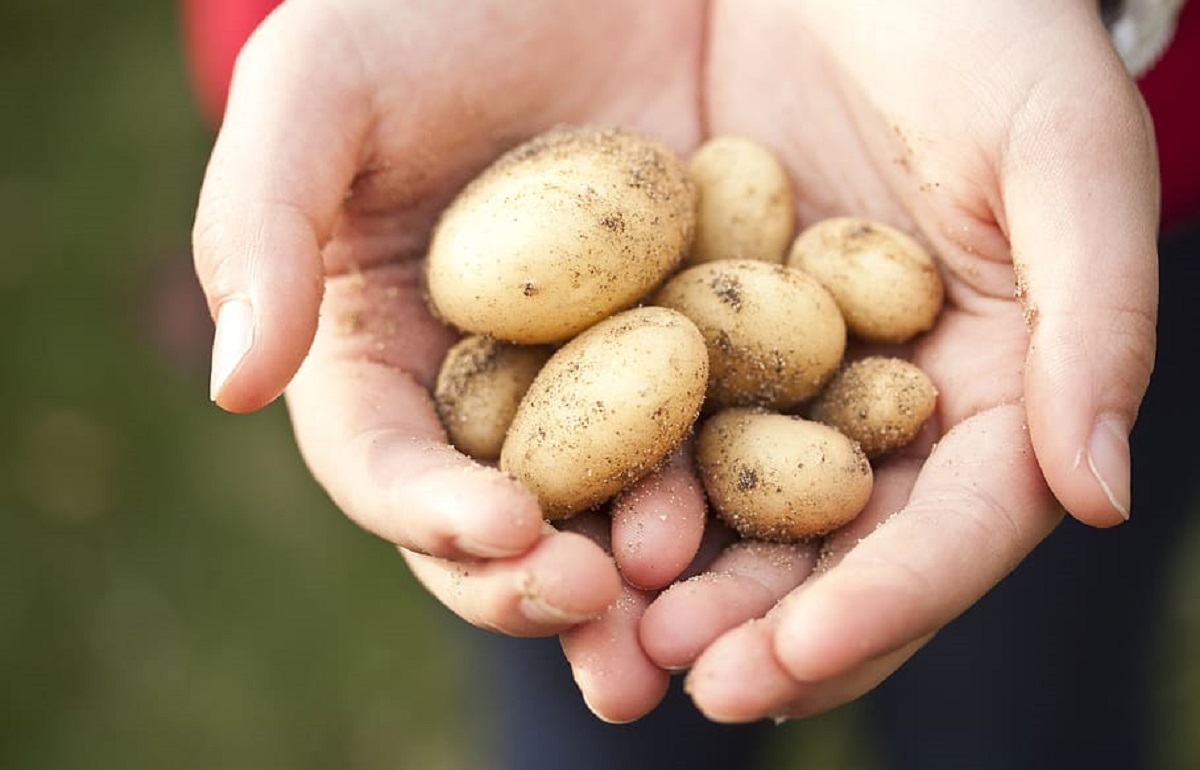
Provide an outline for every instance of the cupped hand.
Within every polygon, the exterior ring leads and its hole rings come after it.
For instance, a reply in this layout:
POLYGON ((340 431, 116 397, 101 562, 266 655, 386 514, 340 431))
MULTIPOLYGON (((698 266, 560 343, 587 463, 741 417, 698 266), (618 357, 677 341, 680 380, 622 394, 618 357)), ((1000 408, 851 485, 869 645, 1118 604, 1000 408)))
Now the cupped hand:
POLYGON ((617 124, 651 133, 685 153, 699 139, 699 86, 702 2, 584 4, 565 14, 559 3, 531 0, 438 4, 364 0, 289 0, 264 22, 240 55, 225 116, 203 184, 194 228, 195 263, 216 322, 211 396, 223 407, 237 413, 260 408, 285 390, 300 452, 339 508, 362 527, 400 546, 420 580, 451 609, 476 624, 514 634, 552 634, 599 614, 615 600, 621 584, 612 558, 587 536, 545 528, 535 498, 508 476, 451 450, 430 403, 429 390, 453 333, 429 315, 421 291, 421 258, 437 214, 460 187, 504 149, 557 123, 617 124))
POLYGON ((700 708, 715 719, 734 721, 817 713, 855 698, 878 683, 1004 576, 1069 512, 1088 524, 1108 527, 1129 517, 1129 434, 1153 364, 1156 293, 1157 171, 1152 129, 1135 87, 1109 45, 1094 2, 1075 0, 960 3, 943 0, 714 3, 706 85, 709 131, 747 134, 779 150, 795 178, 802 224, 833 213, 873 216, 916 233, 939 255, 947 283, 947 307, 935 330, 916 343, 911 354, 933 377, 941 393, 931 441, 881 465, 870 507, 856 522, 825 539, 813 575, 798 578, 793 564, 771 570, 767 555, 760 560, 759 584, 791 583, 792 591, 769 612, 713 638, 713 628, 690 618, 728 616, 728 600, 703 577, 668 590, 647 609, 638 633, 652 660, 693 667, 686 685, 700 708))

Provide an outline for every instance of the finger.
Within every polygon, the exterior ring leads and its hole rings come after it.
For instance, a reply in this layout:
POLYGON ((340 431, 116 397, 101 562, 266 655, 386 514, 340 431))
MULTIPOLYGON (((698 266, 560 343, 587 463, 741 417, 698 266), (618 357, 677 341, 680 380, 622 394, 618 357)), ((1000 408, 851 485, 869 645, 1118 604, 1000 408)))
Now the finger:
POLYGON ((1025 377, 1032 442, 1052 490, 1074 516, 1093 525, 1108 526, 1128 519, 1130 500, 1129 434, 1152 369, 1155 340, 1158 179, 1152 126, 1136 89, 1104 40, 1055 60, 1072 62, 1066 80, 1035 88, 1012 128, 1001 172, 1003 206, 1018 275, 1018 289, 1032 333, 1025 377))
POLYGON ((746 623, 715 640, 697 656, 687 682, 688 690, 700 710, 713 720, 724 722, 745 722, 765 717, 800 718, 821 713, 857 698, 881 682, 931 637, 927 636, 824 681, 798 682, 775 655, 775 638, 778 625, 777 616, 803 592, 816 583, 813 577, 833 570, 853 547, 906 504, 924 458, 917 452, 906 452, 878 463, 871 499, 864 511, 848 525, 824 538, 811 576, 773 608, 765 618, 746 623))
POLYGON ((661 588, 677 578, 696 556, 704 531, 706 511, 703 492, 692 470, 691 446, 681 448, 673 453, 668 465, 620 495, 612 506, 612 545, 615 558, 625 580, 634 586, 649 589, 661 588))
POLYGON ((918 639, 896 651, 870 661, 832 680, 812 683, 797 682, 774 655, 775 623, 772 616, 744 624, 721 637, 699 658, 687 678, 685 687, 697 706, 711 720, 726 723, 748 722, 768 717, 777 719, 802 718, 822 713, 860 697, 885 679, 931 638, 918 639))
POLYGON ((616 599, 622 587, 612 559, 590 539, 577 533, 559 532, 547 527, 547 533, 528 553, 515 558, 477 562, 453 562, 402 549, 402 554, 419 581, 451 611, 476 626, 516 636, 546 636, 560 633, 575 625, 601 616, 616 599))
POLYGON ((318 4, 285 4, 263 24, 247 44, 238 62, 224 122, 213 150, 200 195, 193 232, 195 266, 216 323, 213 352, 211 394, 216 403, 237 413, 252 410, 269 402, 281 392, 305 356, 315 331, 324 275, 320 251, 334 225, 336 215, 356 171, 358 149, 369 122, 370 99, 354 68, 346 63, 357 61, 347 42, 311 12, 318 4))
POLYGON ((817 562, 813 571, 814 575, 825 573, 837 566, 844 557, 886 520, 903 509, 908 502, 916 479, 926 458, 902 454, 898 456, 875 461, 873 485, 871 496, 865 509, 847 525, 825 537, 821 543, 817 562))
POLYGON ((994 407, 962 422, 944 436, 916 480, 907 507, 889 517, 841 557, 836 566, 810 580, 779 607, 775 650, 780 661, 797 682, 817 682, 837 677, 873 659, 883 657, 937 630, 970 606, 1000 580, 1052 530, 1062 515, 1043 483, 1024 428, 1024 410, 1018 405, 994 407))
POLYGON ((728 547, 740 541, 742 536, 719 519, 709 516, 706 521, 700 543, 695 556, 679 576, 678 580, 687 580, 707 572, 711 566, 725 551, 728 547))
POLYGON ((676 584, 667 589, 649 606, 641 620, 640 639, 647 656, 657 665, 668 670, 678 670, 690 666, 706 647, 725 632, 751 619, 762 616, 810 573, 816 561, 816 546, 743 541, 732 545, 710 565, 705 573, 676 584))
POLYGON ((905 504, 923 459, 905 454, 885 461, 876 472, 872 496, 863 512, 846 526, 817 543, 801 546, 781 545, 743 541, 730 546, 700 574, 668 588, 651 605, 641 623, 641 641, 651 659, 669 671, 689 667, 717 637, 747 620, 763 616, 787 594, 805 590, 803 581, 815 572, 827 572, 868 533, 905 504))
POLYGON ((522 554, 542 536, 542 515, 535 496, 512 477, 466 458, 449 447, 428 393, 440 360, 454 336, 430 316, 422 300, 419 264, 407 262, 374 268, 369 274, 330 281, 313 350, 286 392, 298 445, 315 477, 340 509, 361 527, 404 548, 450 559, 497 558, 522 554))
POLYGON ((575 681, 588 707, 598 718, 611 723, 626 723, 636 720, 653 710, 665 696, 669 683, 669 675, 652 662, 641 648, 638 638, 638 623, 650 601, 650 594, 625 584, 617 599, 600 617, 567 630, 561 636, 562 649, 571 665, 575 681))
MULTIPOLYGON (((640 718, 656 707, 665 695, 669 682, 667 673, 652 663, 641 648, 638 637, 638 624, 646 607, 651 602, 651 594, 623 582, 618 599, 598 618, 572 627, 561 634, 560 641, 586 705, 598 718, 611 723, 627 723, 640 718)), ((610 553, 612 527, 609 517, 596 513, 588 513, 565 520, 560 526, 589 538, 610 553)))

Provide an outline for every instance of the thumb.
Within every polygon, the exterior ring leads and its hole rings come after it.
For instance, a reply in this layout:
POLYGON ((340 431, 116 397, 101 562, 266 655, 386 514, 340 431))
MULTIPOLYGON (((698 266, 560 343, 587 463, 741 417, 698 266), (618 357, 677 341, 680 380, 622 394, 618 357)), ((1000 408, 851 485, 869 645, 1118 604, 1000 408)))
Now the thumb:
POLYGON ((201 190, 193 231, 193 250, 196 270, 216 325, 212 358, 211 397, 222 407, 238 413, 260 408, 280 394, 302 362, 314 337, 325 279, 320 249, 327 239, 356 169, 357 152, 370 117, 364 84, 346 66, 357 59, 317 16, 320 6, 284 3, 250 38, 238 59, 224 121, 212 153, 201 190))
POLYGON ((1024 377, 1030 433, 1039 464, 1054 494, 1073 516, 1091 525, 1108 526, 1128 520, 1131 495, 1128 436, 1149 380, 1154 358, 1157 288, 1158 173, 1152 126, 1144 105, 1119 61, 1105 46, 1090 46, 1092 61, 1080 57, 1070 66, 1075 77, 1031 92, 1020 120, 1015 121, 1001 169, 1001 188, 1017 278, 1017 289, 1032 333, 1024 377))

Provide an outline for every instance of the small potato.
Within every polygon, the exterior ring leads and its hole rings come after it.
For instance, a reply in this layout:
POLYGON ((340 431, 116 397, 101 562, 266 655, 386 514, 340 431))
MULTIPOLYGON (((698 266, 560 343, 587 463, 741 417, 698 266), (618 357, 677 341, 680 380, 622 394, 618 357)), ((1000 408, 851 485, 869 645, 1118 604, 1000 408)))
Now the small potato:
POLYGON ((704 339, 691 321, 675 311, 659 307, 642 307, 625 311, 600 322, 559 349, 543 367, 518 407, 500 455, 500 468, 518 478, 538 496, 546 519, 562 519, 597 505, 658 467, 691 429, 702 404, 709 370, 704 339))
POLYGON ((816 280, 793 268, 750 260, 721 260, 688 268, 670 279, 653 298, 654 303, 678 310, 695 322, 705 337, 710 360, 709 397, 715 406, 761 406, 785 412, 817 393, 834 374, 842 360, 846 342, 846 327, 833 298, 816 280))
POLYGON ((699 190, 695 239, 686 264, 697 264, 720 259, 751 259, 782 264, 795 227, 794 193, 786 171, 769 149, 749 139, 733 136, 722 136, 709 140, 690 157, 688 169, 699 190))
POLYGON ((426 272, 429 300, 434 313, 460 329, 526 345, 564 341, 616 311, 633 306, 681 263, 694 234, 696 191, 681 160, 657 140, 612 129, 560 127, 511 150, 469 184, 442 214, 430 243, 426 272))
POLYGON ((800 541, 835 530, 855 518, 864 509, 873 489, 873 472, 860 446, 831 427, 797 417, 737 407, 717 413, 702 424, 697 436, 696 459, 700 479, 717 514, 744 537, 782 542, 800 541))
POLYGON ((521 399, 538 372, 553 352, 549 346, 518 346, 479 335, 469 335, 451 347, 443 361, 435 386, 434 395, 437 411, 452 444, 461 451, 481 461, 492 461, 498 458, 507 431, 521 399))
POLYGON ((860 444, 868 457, 874 458, 911 443, 936 408, 937 390, 928 375, 916 365, 903 359, 883 356, 871 356, 846 365, 834 378, 812 405, 810 416, 819 422, 832 426, 860 444))
POLYGON ((910 236, 884 224, 861 218, 839 217, 821 221, 802 231, 793 244, 786 263, 811 275, 824 285, 836 299, 852 335, 869 342, 898 343, 906 341, 933 326, 943 303, 944 289, 940 274, 930 254, 910 236))

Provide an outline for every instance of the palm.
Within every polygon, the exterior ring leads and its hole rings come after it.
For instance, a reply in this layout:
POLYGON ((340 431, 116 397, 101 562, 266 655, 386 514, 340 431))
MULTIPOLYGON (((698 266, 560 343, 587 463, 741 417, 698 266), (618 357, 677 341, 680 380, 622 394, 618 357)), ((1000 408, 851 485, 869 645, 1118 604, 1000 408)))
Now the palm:
POLYGON ((398 30, 394 3, 361 0, 356 10, 345 3, 327 10, 336 39, 322 42, 336 52, 353 96, 371 103, 371 112, 362 116, 350 191, 333 226, 324 254, 326 273, 332 277, 327 301, 345 302, 358 327, 348 345, 344 335, 338 345, 357 352, 357 338, 367 339, 383 360, 428 382, 449 340, 447 334, 423 313, 414 272, 438 212, 467 179, 507 147, 560 122, 623 125, 658 136, 684 151, 699 141, 698 72, 701 3, 663 4, 624 3, 582 7, 571 15, 541 12, 542 2, 508 3, 502 14, 490 3, 476 3, 447 20, 412 18, 408 27, 398 30), (379 333, 415 322, 422 323, 421 333, 393 335, 381 347, 379 333), (370 311, 337 284, 348 274, 359 295, 369 296, 370 311), (395 301, 377 303, 381 290, 395 301), (678 39, 679 45, 663 45, 664 36, 678 39), (452 20, 453 30, 439 28, 452 20))
POLYGON ((360 143, 353 193, 344 208, 343 227, 335 234, 357 261, 382 262, 396 259, 395 244, 378 241, 379 228, 401 235, 402 253, 419 252, 437 212, 465 181, 504 149, 557 123, 597 123, 622 125, 650 132, 682 150, 694 145, 699 136, 698 85, 700 3, 646 4, 627 2, 580 8, 569 14, 543 12, 544 2, 466 4, 445 20, 440 12, 416 15, 409 28, 398 28, 394 3, 362 0, 379 18, 341 8, 336 15, 353 19, 355 28, 342 28, 346 53, 338 56, 359 96, 372 104, 360 143))
MULTIPOLYGON (((938 108, 937 102, 967 98, 954 92, 954 78, 941 78, 932 96, 916 75, 963 62, 964 56, 943 46, 918 59, 878 42, 864 52, 863 42, 874 39, 857 24, 848 27, 855 36, 843 40, 810 16, 821 16, 802 4, 765 1, 718 8, 707 95, 711 132, 750 135, 777 149, 795 179, 801 225, 833 215, 861 215, 887 221, 919 234, 940 256, 949 290, 944 322, 911 352, 937 379, 943 392, 939 418, 946 429, 983 408, 1020 399, 1023 391, 1021 372, 1029 341, 1029 308, 1021 305, 1000 203, 1000 168, 1007 121, 1022 105, 1017 85, 1004 82, 1008 105, 998 100, 990 122, 965 120, 957 113, 938 108), (889 83, 886 70, 870 60, 888 60, 908 61, 908 69, 889 83), (856 51, 853 55, 837 55, 839 49, 856 51)), ((911 37, 893 29, 897 49, 910 44, 911 37)), ((980 51, 980 66, 995 65, 988 51, 980 51)), ((972 79, 970 88, 978 90, 987 73, 972 79)), ((874 20, 879 29, 892 29, 887 18, 874 20)), ((912 8, 889 12, 910 20, 912 8)), ((1012 69, 997 67, 1008 79, 1012 69)))
MULTIPOLYGON (((986 206, 997 194, 986 148, 942 171, 921 164, 942 156, 913 148, 916 137, 947 136, 947 126, 904 120, 905 129, 883 118, 884 110, 816 40, 801 15, 770 3, 742 4, 714 9, 704 100, 708 132, 751 136, 776 150, 794 177, 802 223, 837 214, 867 215, 920 231, 942 253, 953 252, 948 267, 949 303, 938 329, 909 352, 933 375, 943 391, 936 432, 972 420, 925 468, 925 456, 909 454, 880 467, 878 493, 863 517, 825 542, 820 569, 835 572, 849 594, 838 609, 845 622, 829 625, 853 651, 852 634, 883 617, 897 593, 928 588, 905 583, 906 554, 925 528, 963 535, 956 545, 985 564, 957 595, 980 594, 1048 531, 1058 516, 1031 455, 1020 411, 1002 406, 1019 401, 1023 391, 1021 373, 1029 339, 1022 308, 1014 298, 1014 272, 1000 224, 986 206), (991 493, 976 478, 981 467, 1016 453, 1027 461, 993 475, 1023 507, 1011 522, 1003 511, 978 505, 991 493), (886 517, 906 507, 910 526, 873 532, 886 517), (933 501, 946 499, 949 492, 968 515, 958 519, 933 501), (1005 542, 977 536, 1005 529, 1005 542), (948 242, 943 233, 960 233, 960 241, 948 242)), ((612 718, 627 718, 651 706, 663 678, 639 658, 643 649, 651 663, 670 669, 700 664, 719 671, 718 681, 755 683, 763 677, 728 675, 754 650, 773 644, 761 625, 738 628, 713 655, 702 652, 725 633, 762 614, 805 579, 816 558, 809 547, 754 549, 735 547, 715 557, 709 549, 709 574, 656 595, 627 586, 625 600, 598 622, 567 632, 563 645, 592 707, 612 718), (618 657, 625 675, 618 691, 588 669, 599 657, 610 670, 618 657), (595 654, 605 639, 634 638, 607 657, 595 654)), ((627 580, 653 590, 677 575, 655 570, 666 561, 682 566, 698 540, 656 530, 665 504, 619 505, 614 516, 613 548, 627 580)), ((755 715, 779 706, 762 695, 729 712, 727 694, 707 694, 701 677, 697 697, 719 715, 755 715)), ((836 679, 854 663, 845 656, 817 655, 821 676, 836 679)), ((927 623, 902 640, 919 639, 937 628, 927 623)), ((674 509, 670 518, 694 526, 695 520, 674 509)), ((931 540, 929 553, 941 558, 931 540)))

